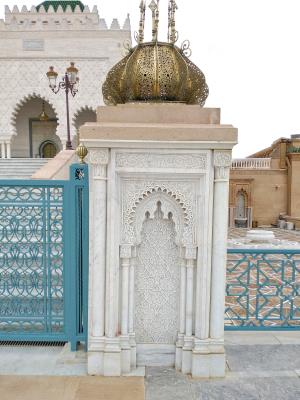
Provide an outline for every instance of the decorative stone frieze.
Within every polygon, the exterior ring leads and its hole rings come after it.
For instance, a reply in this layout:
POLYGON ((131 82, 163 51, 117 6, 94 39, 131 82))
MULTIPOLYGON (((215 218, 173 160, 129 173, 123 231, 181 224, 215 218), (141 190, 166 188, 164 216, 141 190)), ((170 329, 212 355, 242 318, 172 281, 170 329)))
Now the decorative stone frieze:
POLYGON ((116 168, 137 168, 135 167, 143 168, 160 168, 183 169, 198 169, 205 170, 207 167, 207 154, 185 154, 181 155, 175 154, 160 154, 138 153, 116 153, 116 168))

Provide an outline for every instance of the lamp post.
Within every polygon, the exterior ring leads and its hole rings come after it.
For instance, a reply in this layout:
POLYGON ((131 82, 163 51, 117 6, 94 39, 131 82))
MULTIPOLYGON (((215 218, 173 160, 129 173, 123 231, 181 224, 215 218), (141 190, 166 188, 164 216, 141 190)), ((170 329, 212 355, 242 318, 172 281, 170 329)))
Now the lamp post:
POLYGON ((69 67, 66 70, 65 74, 60 82, 58 84, 57 81, 58 73, 55 71, 53 66, 50 66, 48 73, 47 71, 47 76, 49 80, 49 86, 53 93, 57 94, 61 90, 65 90, 66 100, 67 124, 67 135, 66 150, 72 150, 72 147, 70 131, 69 103, 69 92, 74 97, 78 91, 78 82, 79 84, 78 70, 73 62, 71 62, 69 67))

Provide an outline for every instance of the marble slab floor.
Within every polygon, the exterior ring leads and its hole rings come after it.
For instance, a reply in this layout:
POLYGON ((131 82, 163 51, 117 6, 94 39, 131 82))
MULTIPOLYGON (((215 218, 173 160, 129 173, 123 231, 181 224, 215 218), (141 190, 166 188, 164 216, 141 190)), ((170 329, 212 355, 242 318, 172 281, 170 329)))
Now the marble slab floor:
POLYGON ((111 378, 87 377, 86 356, 83 350, 77 353, 70 353, 68 346, 61 348, 39 348, 29 347, 21 348, 0 346, 0 400, 46 400, 50 399, 61 400, 193 400, 300 400, 300 332, 226 332, 225 336, 227 370, 225 379, 194 379, 170 368, 146 367, 146 377, 135 378, 129 377, 109 379, 111 378), (41 396, 44 387, 48 393, 41 396))

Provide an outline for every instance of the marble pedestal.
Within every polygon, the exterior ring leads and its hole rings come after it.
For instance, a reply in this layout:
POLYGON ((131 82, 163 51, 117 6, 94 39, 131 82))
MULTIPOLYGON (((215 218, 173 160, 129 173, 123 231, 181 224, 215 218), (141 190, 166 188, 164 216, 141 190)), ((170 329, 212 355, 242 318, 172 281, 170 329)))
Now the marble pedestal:
POLYGON ((91 184, 90 249, 89 339, 88 352, 88 373, 94 375, 119 376, 135 369, 137 365, 173 365, 184 373, 191 373, 193 377, 221 377, 225 375, 224 331, 224 313, 229 174, 231 163, 231 151, 237 140, 237 130, 230 125, 220 125, 220 109, 208 109, 180 104, 130 104, 111 107, 99 107, 97 122, 87 124, 81 128, 80 137, 89 150, 91 184))

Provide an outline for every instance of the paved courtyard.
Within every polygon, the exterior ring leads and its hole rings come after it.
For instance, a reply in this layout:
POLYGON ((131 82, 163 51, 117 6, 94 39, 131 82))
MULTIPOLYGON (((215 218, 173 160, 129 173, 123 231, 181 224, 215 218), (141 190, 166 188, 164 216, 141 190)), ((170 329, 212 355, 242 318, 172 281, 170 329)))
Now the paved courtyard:
POLYGON ((146 368, 146 400, 257 400, 293 400, 300 399, 300 332, 289 333, 289 332, 268 333, 252 332, 226 332, 227 374, 226 379, 204 380, 193 380, 189 377, 176 372, 172 369, 158 368, 146 368))
MULTIPOLYGON (((283 240, 285 240, 293 242, 299 242, 300 244, 300 231, 292 230, 294 231, 284 230, 286 229, 272 228, 268 227, 266 228, 262 228, 269 231, 273 231, 276 239, 283 240)), ((228 234, 228 238, 231 239, 244 238, 249 230, 250 229, 242 228, 230 228, 228 234)))
POLYGON ((225 379, 203 380, 194 380, 170 368, 146 368, 146 378, 140 377, 108 378, 86 376, 86 356, 84 352, 80 352, 76 356, 65 348, 18 347, 0 346, 0 400, 165 400, 295 400, 300 399, 300 332, 286 332, 226 332, 227 375, 225 379))

